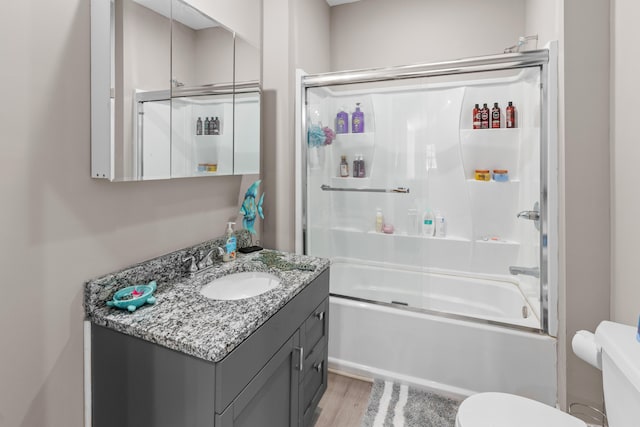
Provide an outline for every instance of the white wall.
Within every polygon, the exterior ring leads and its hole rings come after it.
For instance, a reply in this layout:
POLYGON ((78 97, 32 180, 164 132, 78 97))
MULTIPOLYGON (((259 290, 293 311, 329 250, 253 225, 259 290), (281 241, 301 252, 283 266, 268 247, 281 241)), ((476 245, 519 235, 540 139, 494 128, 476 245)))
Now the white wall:
POLYGON ((6 82, 0 114, 0 159, 2 208, 0 212, 0 266, 4 303, 0 312, 0 427, 79 427, 83 425, 83 361, 82 354, 83 286, 85 281, 143 260, 223 234, 226 221, 237 217, 238 196, 246 186, 238 176, 135 183, 113 183, 90 179, 89 2, 84 0, 62 0, 49 3, 26 1, 6 4, 3 13, 5 21, 0 30, 1 81, 6 82))
POLYGON ((638 197, 637 170, 640 157, 640 138, 638 138, 637 115, 638 94, 640 94, 640 59, 637 54, 638 31, 637 27, 640 20, 640 3, 634 1, 612 0, 612 18, 613 26, 611 46, 612 50, 612 105, 611 113, 612 137, 612 269, 611 316, 613 320, 635 326, 640 314, 640 285, 638 285, 638 242, 640 242, 640 228, 637 223, 640 216, 640 201, 638 197))

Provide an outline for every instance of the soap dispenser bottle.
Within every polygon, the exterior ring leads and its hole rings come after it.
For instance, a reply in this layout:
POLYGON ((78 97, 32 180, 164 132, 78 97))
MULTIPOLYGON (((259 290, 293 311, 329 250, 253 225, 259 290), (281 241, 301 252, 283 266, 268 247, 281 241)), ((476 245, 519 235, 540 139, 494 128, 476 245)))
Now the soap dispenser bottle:
POLYGON ((226 237, 225 252, 223 256, 223 261, 228 262, 232 261, 236 259, 236 255, 237 243, 235 235, 234 237, 233 225, 235 225, 235 222, 227 222, 227 229, 225 235, 226 237))
POLYGON ((352 133, 364 133, 364 115, 360 108, 360 103, 356 103, 356 108, 352 115, 352 133))

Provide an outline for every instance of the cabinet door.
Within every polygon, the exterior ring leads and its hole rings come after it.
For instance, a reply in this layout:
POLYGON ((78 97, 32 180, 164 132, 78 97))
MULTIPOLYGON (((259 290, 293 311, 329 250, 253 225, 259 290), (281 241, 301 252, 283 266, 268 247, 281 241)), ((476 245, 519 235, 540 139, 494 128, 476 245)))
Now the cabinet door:
POLYGON ((299 414, 302 420, 302 427, 310 427, 314 419, 315 411, 319 402, 327 387, 328 374, 327 365, 328 354, 326 340, 322 340, 313 350, 310 356, 306 359, 304 369, 304 377, 301 381, 300 389, 299 414))
POLYGON ((222 414, 216 414, 215 427, 299 427, 298 413, 299 402, 298 402, 300 363, 299 334, 297 331, 269 361, 225 410, 222 414))

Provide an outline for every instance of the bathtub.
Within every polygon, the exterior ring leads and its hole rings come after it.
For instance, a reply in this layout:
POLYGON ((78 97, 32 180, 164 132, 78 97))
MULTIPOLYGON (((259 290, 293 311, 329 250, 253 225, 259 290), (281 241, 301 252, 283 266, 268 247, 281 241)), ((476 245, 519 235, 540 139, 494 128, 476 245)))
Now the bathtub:
POLYGON ((331 267, 331 280, 329 354, 330 367, 339 371, 362 376, 395 380, 458 398, 484 391, 500 391, 529 397, 554 406, 557 402, 556 339, 532 329, 539 327, 539 321, 515 282, 423 271, 354 260, 335 260, 331 267))

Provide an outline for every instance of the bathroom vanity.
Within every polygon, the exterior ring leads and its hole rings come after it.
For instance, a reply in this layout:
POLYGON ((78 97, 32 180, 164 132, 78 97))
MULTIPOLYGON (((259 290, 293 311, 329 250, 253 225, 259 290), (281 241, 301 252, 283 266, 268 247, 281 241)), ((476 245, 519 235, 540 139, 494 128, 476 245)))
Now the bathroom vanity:
POLYGON ((263 264, 260 252, 240 256, 235 262, 217 264, 192 278, 169 270, 165 263, 180 261, 187 252, 175 253, 87 283, 85 297, 86 314, 91 324, 92 418, 94 427, 119 425, 142 427, 235 426, 260 427, 310 426, 318 403, 327 386, 327 358, 329 261, 319 258, 280 253, 283 261, 311 266, 314 271, 284 270, 263 264), (279 278, 280 286, 255 297, 236 300, 212 300, 200 294, 199 290, 213 279, 249 270, 267 272, 279 278), (155 305, 144 306, 132 313, 107 307, 104 302, 118 289, 132 282, 152 279, 155 274, 158 285, 155 305))

